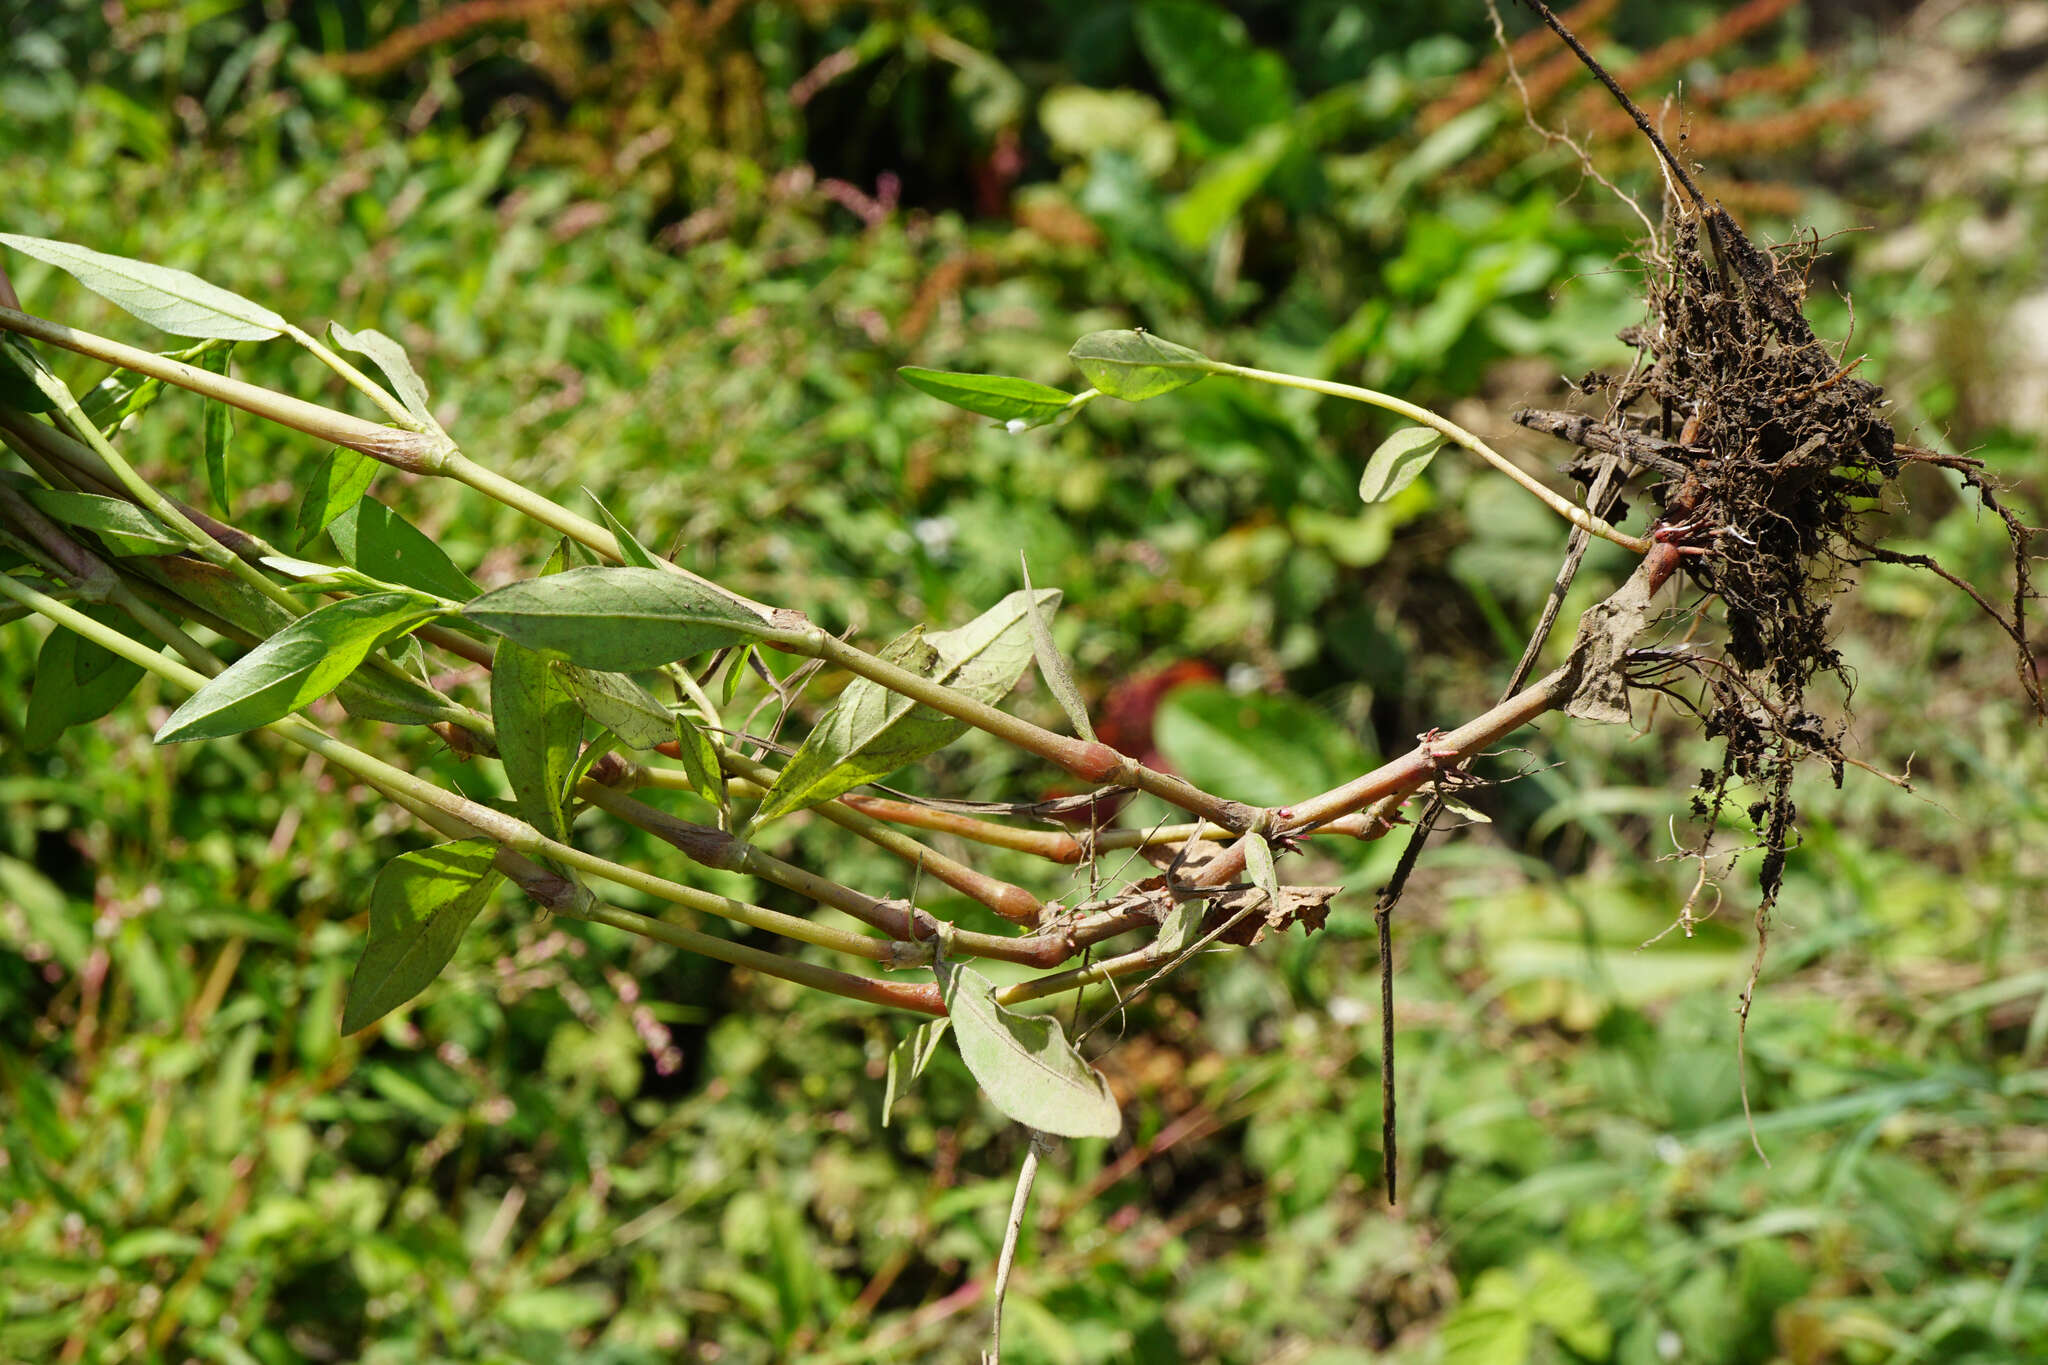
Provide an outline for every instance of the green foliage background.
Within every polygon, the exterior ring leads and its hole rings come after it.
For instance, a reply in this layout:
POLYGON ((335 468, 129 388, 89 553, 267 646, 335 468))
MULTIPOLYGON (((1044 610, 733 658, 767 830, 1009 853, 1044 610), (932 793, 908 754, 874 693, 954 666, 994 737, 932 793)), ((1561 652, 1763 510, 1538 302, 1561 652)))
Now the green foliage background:
MULTIPOLYGON (((1490 50, 1484 11, 1414 6, 1145 4, 605 6, 465 29, 374 71, 325 59, 373 51, 437 12, 391 1, 62 3, 0 9, 1 226, 189 268, 296 318, 384 328, 407 346, 469 454, 562 499, 587 485, 650 543, 735 586, 882 640, 915 620, 951 626, 1015 587, 1017 554, 1067 595, 1059 629, 1087 689, 1194 658, 1227 680, 1172 693, 1155 732, 1169 760, 1225 793, 1268 802, 1314 790, 1490 701, 1556 567, 1561 529, 1519 494, 1444 457, 1392 503, 1361 508, 1354 491, 1376 415, 1221 382, 1015 438, 894 382, 895 365, 997 370, 1072 387, 1065 345, 1093 328, 1141 325, 1228 359, 1392 388, 1491 430, 1564 373, 1624 360, 1612 332, 1637 316, 1624 252, 1637 227, 1495 97, 1424 132, 1418 116, 1490 50)), ((1202 965, 1129 1012, 1102 1064, 1129 1102, 1124 1140, 1069 1144, 1044 1174, 1008 1312, 1015 1361, 2007 1361, 2048 1355, 2046 759, 1990 626, 1941 584, 1883 569, 1842 605, 1865 757, 1916 773, 1917 797, 1863 774, 1812 785, 1747 1048, 1763 1163, 1740 1115, 1732 1003, 1752 955, 1747 862, 1696 937, 1662 937, 1697 870, 1663 858, 1707 749, 1666 716, 1641 740, 1548 722, 1478 801, 1494 822, 1433 849, 1399 922, 1405 1202, 1382 1204, 1371 899, 1399 840, 1320 858, 1315 879, 1349 882, 1326 933, 1202 965)), ((0 626, 0 1356, 7 1359, 908 1360, 969 1358, 1022 1144, 946 1055, 881 1128, 882 1059, 908 1023, 500 901, 422 1002, 357 1039, 336 1030, 375 867, 422 840, 360 790, 264 741, 155 749, 147 737, 175 702, 146 684, 116 716, 33 751, 22 727, 40 631, 0 626)), ((1820 231, 1865 224, 1816 284, 1854 284, 1856 343, 1922 439, 1978 448, 2041 519, 2042 433, 2014 428, 1987 386, 1983 342, 2042 268, 2023 251, 1962 250, 1983 222, 2038 243, 2048 194, 2018 156, 1939 176, 1940 134, 1901 147, 1842 117, 1792 152, 1709 169, 1797 184, 1820 231)), ((1878 78, 1888 51, 1870 22, 1821 6, 1688 65, 1694 85, 1824 52, 1823 71, 1730 117, 1878 78)), ((534 569, 546 548, 504 512, 385 473, 377 486, 487 586, 534 569)), ((246 420, 235 435, 235 515, 282 542, 317 448, 246 420)), ((1888 527, 1998 593, 2002 544, 1954 489, 1931 479, 1888 527)), ((971 741, 913 780, 958 796, 1040 795, 1043 774, 971 741)), ((49 270, 7 262, 29 310, 130 339, 142 330, 49 270)), ((200 497, 194 402, 134 435, 129 455, 200 497)), ((878 895, 907 891, 901 868, 796 821, 795 853, 878 895)), ((1717 7, 1638 4, 1613 21, 1617 55, 1704 28, 1717 7)), ((244 346, 242 374, 342 402, 305 357, 244 346)), ((1965 65, 2001 43, 2000 6, 1974 5, 1937 34, 1965 65)), ((495 795, 496 772, 416 753, 442 780, 495 795)), ((1621 564, 1596 550, 1573 606, 1602 593, 1621 564)), ((675 866, 654 847, 604 833, 606 855, 675 866)), ((1849 310, 1816 286, 1816 321, 1840 337, 1849 310)), ((2024 128, 2048 112, 2038 81, 2016 104, 2024 128)))

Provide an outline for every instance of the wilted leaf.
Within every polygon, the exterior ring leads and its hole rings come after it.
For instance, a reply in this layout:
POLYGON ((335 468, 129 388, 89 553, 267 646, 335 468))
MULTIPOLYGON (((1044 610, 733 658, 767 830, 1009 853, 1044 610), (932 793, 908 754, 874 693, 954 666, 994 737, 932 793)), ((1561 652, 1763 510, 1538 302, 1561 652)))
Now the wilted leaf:
POLYGON ((568 827, 563 802, 567 776, 576 759, 583 731, 584 712, 546 657, 507 638, 500 638, 491 668, 491 703, 499 754, 521 818, 552 839, 566 841, 568 827))
POLYGON ((1200 353, 1142 331, 1122 330, 1091 333, 1075 343, 1068 354, 1093 385, 1106 395, 1133 402, 1151 398, 1197 382, 1215 369, 1214 363, 1200 353))
POLYGON ((1075 396, 1062 390, 1020 378, 939 371, 915 367, 900 367, 897 374, 908 384, 942 401, 1013 426, 1012 430, 1022 430, 1050 423, 1067 410, 1075 396))
POLYGON ((327 529, 344 560, 363 573, 384 582, 407 585, 449 600, 466 601, 477 596, 480 589, 433 540, 398 513, 370 497, 365 497, 333 520, 327 529))
POLYGON ((1383 441, 1368 460, 1359 485, 1359 496, 1367 503, 1386 501, 1399 493, 1426 469, 1445 439, 1441 433, 1427 427, 1415 426, 1402 429, 1383 441))
POLYGON ((346 1034, 360 1030, 411 999, 432 982, 451 957, 461 937, 503 877, 493 866, 495 847, 489 840, 473 839, 444 844, 396 857, 381 869, 371 890, 368 939, 349 986, 341 1027, 346 1034))
POLYGON ((641 567, 604 567, 575 568, 554 576, 512 583, 479 597, 464 609, 466 618, 535 649, 556 651, 586 668, 616 672, 648 669, 758 636, 765 622, 729 599, 679 574, 641 567))
POLYGON ((895 1103, 904 1087, 918 1079, 936 1053, 951 1023, 946 1017, 927 1021, 917 1026, 891 1050, 887 1063, 881 1117, 883 1128, 889 1127, 895 1103))
POLYGON ((0 243, 69 273, 90 290, 146 322, 177 335, 228 340, 265 340, 280 334, 288 324, 277 313, 184 271, 111 255, 61 241, 0 233, 0 243))
POLYGON ((993 984, 973 970, 942 958, 933 965, 963 1059, 986 1095, 1006 1116, 1039 1131, 1070 1137, 1111 1137, 1121 1131, 1121 1112, 1106 1080, 1068 1043, 1056 1020, 1048 1015, 1020 1015, 996 1003, 993 984))
POLYGON ((382 642, 412 630, 434 614, 408 595, 382 592, 332 602, 305 615, 266 640, 187 699, 155 735, 160 745, 235 735, 289 715, 332 690, 382 642))
POLYGON ((1034 653, 1041 675, 1079 737, 1092 742, 1096 737, 1087 709, 1066 661, 1051 634, 1049 616, 1033 596, 1028 567, 1020 553, 1034 653))
MULTIPOLYGON (((823 802, 937 752, 965 732, 966 724, 861 677, 855 680, 778 775, 755 818, 762 822, 823 802)), ((926 637, 914 629, 882 651, 881 658, 990 704, 1008 694, 1032 659, 1026 592, 1015 592, 966 626, 926 637)), ((1035 597, 1047 606, 1058 603, 1058 590, 1041 590, 1035 597)))

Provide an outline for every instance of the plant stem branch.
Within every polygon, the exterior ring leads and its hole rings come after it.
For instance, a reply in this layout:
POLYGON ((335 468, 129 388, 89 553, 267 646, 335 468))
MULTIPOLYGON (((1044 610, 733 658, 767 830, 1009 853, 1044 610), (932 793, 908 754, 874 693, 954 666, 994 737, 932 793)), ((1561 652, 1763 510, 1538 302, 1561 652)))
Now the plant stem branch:
POLYGON ((1647 554, 1653 542, 1619 530, 1535 479, 1465 428, 1423 407, 1391 395, 1353 385, 1244 367, 1222 362, 1213 362, 1213 372, 1355 401, 1390 411, 1433 429, 1473 453, 1531 493, 1569 523, 1639 554, 1647 554))

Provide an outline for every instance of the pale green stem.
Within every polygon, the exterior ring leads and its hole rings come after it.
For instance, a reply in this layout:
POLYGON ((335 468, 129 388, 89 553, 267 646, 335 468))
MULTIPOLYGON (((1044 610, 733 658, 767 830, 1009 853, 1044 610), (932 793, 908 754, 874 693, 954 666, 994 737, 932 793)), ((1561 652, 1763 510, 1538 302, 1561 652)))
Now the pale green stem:
POLYGON ((21 368, 58 407, 72 427, 75 435, 96 453, 133 498, 165 524, 180 532, 194 553, 242 579, 295 617, 302 614, 299 604, 285 590, 199 528, 187 515, 138 473, 101 434, 98 427, 81 409, 67 386, 22 349, 16 353, 21 368))
POLYGON ((1354 385, 1244 367, 1222 362, 1211 362, 1211 372, 1352 400, 1392 412, 1431 428, 1475 454, 1536 497, 1571 524, 1641 555, 1649 552, 1652 541, 1623 532, 1534 479, 1468 430, 1432 411, 1397 397, 1354 385))
POLYGON ((413 432, 432 435, 410 411, 391 393, 314 337, 288 322, 285 332, 353 387, 366 396, 402 427, 413 432))
MULTIPOLYGON (((326 758, 339 768, 439 810, 481 834, 534 859, 550 861, 679 906, 870 960, 891 961, 897 951, 889 941, 807 920, 685 886, 606 860, 545 836, 521 820, 449 792, 329 736, 302 717, 293 714, 264 727, 326 758)), ((0 595, 8 596, 187 691, 196 691, 208 681, 203 675, 0 573, 0 595)))

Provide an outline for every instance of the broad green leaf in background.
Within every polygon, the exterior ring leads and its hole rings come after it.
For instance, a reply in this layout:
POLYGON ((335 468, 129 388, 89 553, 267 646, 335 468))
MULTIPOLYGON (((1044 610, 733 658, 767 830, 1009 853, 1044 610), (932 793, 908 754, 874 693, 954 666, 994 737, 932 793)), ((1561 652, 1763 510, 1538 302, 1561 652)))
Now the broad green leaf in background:
POLYGON ((673 714, 680 759, 691 786, 699 795, 722 809, 728 804, 727 788, 718 759, 718 750, 710 734, 689 716, 679 711, 673 714))
POLYGON ((488 840, 471 838, 395 857, 380 870, 370 896, 368 938, 350 983, 341 1026, 344 1033, 357 1032, 418 995, 437 976, 453 954, 465 931, 503 878, 493 865, 495 846, 488 840))
POLYGON ((378 467, 378 461, 356 450, 337 446, 328 451, 314 467, 298 509, 295 525, 294 550, 303 550, 336 518, 357 505, 369 488, 378 467))
POLYGON ((1019 552, 1035 657, 1042 677, 1079 737, 1092 742, 1096 737, 1087 709, 1066 660, 1059 650, 1050 630, 1049 614, 1034 596, 1028 568, 1019 552))
POLYGON ((375 329, 354 332, 335 322, 329 322, 329 338, 338 346, 367 357, 381 370, 404 407, 427 431, 440 432, 441 428, 432 415, 427 387, 412 365, 402 346, 389 336, 375 329))
POLYGON ((950 1019, 942 1017, 919 1024, 892 1049, 887 1062, 881 1116, 882 1125, 885 1129, 889 1126, 896 1101, 904 1088, 920 1077, 935 1055, 951 1023, 950 1019))
POLYGON ((615 735, 621 742, 634 749, 651 750, 677 736, 672 714, 659 700, 625 676, 611 671, 592 670, 558 662, 552 666, 563 684, 589 718, 615 735))
POLYGON ((652 553, 614 516, 596 494, 585 488, 585 492, 596 506, 605 525, 614 535, 620 547, 620 558, 629 566, 655 570, 660 567, 652 553))
POLYGON ((1242 145, 1212 160, 1193 184, 1173 201, 1166 214, 1167 227, 1185 247, 1199 249, 1236 218, 1245 203, 1263 186, 1294 145, 1295 133, 1284 121, 1258 130, 1242 145))
POLYGON ((1285 805, 1354 777, 1370 766, 1370 757, 1347 731, 1307 704, 1295 698, 1255 693, 1239 695, 1221 686, 1197 685, 1177 688, 1167 694, 1154 717, 1155 742, 1177 771, 1202 788, 1265 807, 1285 805))
POLYGON ((1022 1015, 1004 1008, 995 1000, 993 983, 975 971, 942 958, 933 965, 963 1059, 986 1095, 1005 1115, 1036 1130, 1066 1137, 1114 1137, 1121 1129, 1121 1112, 1105 1078, 1090 1066, 1069 1043, 1051 1015, 1022 1015))
POLYGON ((491 703, 499 754, 521 818, 552 839, 566 841, 568 826, 563 803, 567 776, 577 757, 583 732, 584 711, 548 659, 508 638, 500 638, 491 667, 491 703))
MULTIPOLYGON (((50 747, 67 728, 101 718, 115 708, 130 692, 146 671, 140 666, 65 628, 55 628, 44 640, 37 657, 35 679, 31 689, 24 723, 23 742, 30 752, 50 747)), ((126 613, 106 606, 84 605, 79 609, 94 620, 152 645, 160 643, 143 634, 126 613)))
POLYGON ((344 560, 359 571, 381 581, 409 586, 448 599, 464 602, 477 596, 480 589, 449 557, 439 545, 400 514, 366 495, 332 521, 327 529, 344 560))
MULTIPOLYGON (((227 460, 234 429, 233 410, 229 405, 212 399, 205 399, 202 432, 203 457, 210 491, 215 504, 222 516, 230 516, 230 485, 227 460)), ((200 359, 200 367, 222 376, 227 376, 233 346, 233 342, 206 352, 200 359)))
POLYGON ((187 699, 154 736, 158 744, 226 737, 275 721, 298 710, 334 689, 379 645, 422 624, 434 614, 408 594, 380 593, 334 601, 305 615, 266 640, 187 699))
POLYGON ((1213 371, 1215 364, 1200 353, 1137 329, 1095 332, 1079 339, 1068 354, 1096 388, 1109 396, 1133 402, 1151 398, 1197 382, 1213 371))
MULTIPOLYGON (((861 677, 852 683, 779 774, 754 818, 762 822, 823 802, 937 752, 965 732, 966 724, 861 677)), ((926 637, 918 627, 882 650, 881 658, 990 704, 1008 694, 1033 659, 1028 604, 1034 595, 1015 591, 968 625, 926 637)), ((1058 589, 1037 591, 1035 600, 1049 610, 1061 599, 1058 589)))
POLYGON ((281 334, 289 324, 275 312, 185 271, 111 255, 62 241, 0 233, 0 243, 69 273, 88 289, 142 320, 175 335, 224 340, 266 340, 281 334))
POLYGON ((1135 27, 1139 43, 1165 90, 1211 139, 1234 144, 1258 127, 1287 118, 1295 108, 1293 80, 1281 55, 1255 46, 1248 37, 1243 21, 1212 0, 1149 0, 1136 8, 1135 27))
POLYGON ((1380 444, 1369 458, 1359 484, 1359 495, 1367 504, 1390 500, 1402 491, 1428 467, 1445 439, 1442 433, 1428 427, 1412 426, 1396 432, 1380 444))
POLYGON ((32 487, 24 490, 24 499, 54 521, 90 531, 102 537, 116 555, 175 555, 191 548, 182 536, 144 509, 124 499, 58 489, 32 487))
POLYGON ((679 574, 641 567, 600 566, 569 570, 557 575, 512 583, 477 598, 463 610, 467 619, 538 650, 554 650, 586 668, 617 673, 648 669, 756 637, 764 625, 762 619, 731 600, 679 574))
MULTIPOLYGON (((124 421, 145 411, 155 403, 164 390, 163 381, 128 370, 115 370, 80 399, 80 407, 104 434, 111 435, 124 421)), ((191 347, 162 353, 171 358, 210 369, 209 356, 233 347, 233 341, 208 340, 191 347)))
POLYGON ((1074 404, 1076 395, 1045 385, 1015 377, 948 372, 908 366, 899 368, 897 374, 906 383, 942 401, 1009 425, 1014 432, 1040 426, 1056 420, 1074 404))

